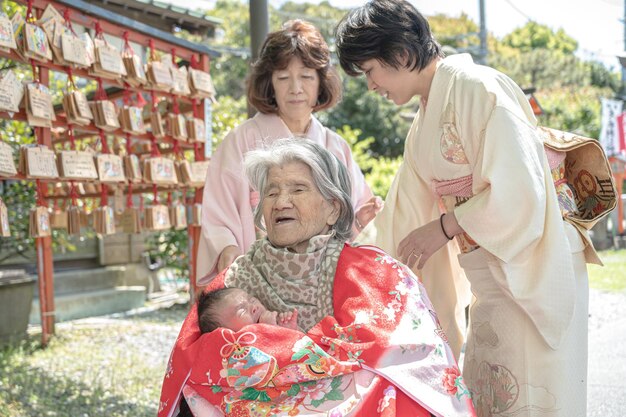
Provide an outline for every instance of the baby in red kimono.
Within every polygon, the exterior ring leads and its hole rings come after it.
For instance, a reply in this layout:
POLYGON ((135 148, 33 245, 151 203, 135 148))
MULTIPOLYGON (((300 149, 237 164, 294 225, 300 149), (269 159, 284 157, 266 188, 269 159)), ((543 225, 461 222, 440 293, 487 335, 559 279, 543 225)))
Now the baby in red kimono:
POLYGON ((201 294, 198 300, 198 308, 199 326, 202 333, 208 333, 220 327, 227 328, 236 332, 247 325, 258 323, 270 324, 297 330, 297 310, 286 312, 269 311, 257 298, 238 288, 224 288, 201 294))

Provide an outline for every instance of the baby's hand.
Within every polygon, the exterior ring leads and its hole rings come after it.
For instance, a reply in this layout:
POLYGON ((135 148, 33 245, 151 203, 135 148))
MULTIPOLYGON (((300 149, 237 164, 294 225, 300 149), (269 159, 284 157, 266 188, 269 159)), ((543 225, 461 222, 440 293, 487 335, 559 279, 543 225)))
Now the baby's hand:
POLYGON ((259 319, 259 323, 270 324, 275 325, 280 323, 277 323, 277 319, 278 313, 274 311, 272 311, 266 310, 266 311, 262 313, 259 319))
POLYGON ((278 313, 277 322, 278 325, 287 328, 291 329, 296 330, 298 329, 297 324, 297 316, 298 314, 297 309, 294 308, 294 310, 289 312, 282 312, 278 313))
POLYGON ((376 217, 377 213, 381 211, 384 205, 383 201, 380 197, 376 196, 371 198, 368 202, 361 206, 355 214, 357 222, 356 223, 359 229, 361 229, 357 231, 361 232, 364 227, 369 223, 376 217))

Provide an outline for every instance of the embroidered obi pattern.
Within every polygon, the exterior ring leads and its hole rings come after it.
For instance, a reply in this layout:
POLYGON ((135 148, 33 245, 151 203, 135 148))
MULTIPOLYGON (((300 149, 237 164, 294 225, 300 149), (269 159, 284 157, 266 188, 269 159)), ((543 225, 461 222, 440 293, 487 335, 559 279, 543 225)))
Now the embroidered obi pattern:
POLYGON ((560 209, 563 218, 567 217, 569 214, 573 214, 578 212, 575 196, 573 190, 566 177, 566 167, 565 165, 566 153, 557 151, 545 146, 545 150, 556 191, 560 209))
MULTIPOLYGON (((472 189, 472 175, 446 181, 439 181, 433 180, 431 186, 434 193, 440 197, 440 211, 443 213, 452 211, 457 207, 469 200, 473 196, 472 189)), ((457 242, 461 253, 467 253, 481 247, 465 232, 454 237, 457 242)))

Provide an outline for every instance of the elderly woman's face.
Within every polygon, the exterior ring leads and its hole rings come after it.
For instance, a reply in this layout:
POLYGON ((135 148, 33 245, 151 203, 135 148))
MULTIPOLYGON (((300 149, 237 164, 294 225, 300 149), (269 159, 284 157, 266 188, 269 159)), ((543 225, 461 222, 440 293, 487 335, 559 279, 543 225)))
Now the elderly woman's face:
POLYGON ((272 83, 279 112, 281 117, 294 120, 307 119, 310 117, 313 108, 316 104, 318 97, 320 80, 317 70, 305 66, 299 57, 293 57, 286 68, 282 70, 275 70, 272 75, 272 83))
POLYGON ((294 252, 303 253, 307 247, 310 238, 317 235, 327 233, 332 225, 337 221, 339 214, 339 203, 335 201, 329 202, 324 198, 315 184, 309 166, 301 162, 293 162, 277 167, 273 167, 269 170, 267 184, 264 194, 262 210, 269 240, 274 246, 287 248, 294 252))

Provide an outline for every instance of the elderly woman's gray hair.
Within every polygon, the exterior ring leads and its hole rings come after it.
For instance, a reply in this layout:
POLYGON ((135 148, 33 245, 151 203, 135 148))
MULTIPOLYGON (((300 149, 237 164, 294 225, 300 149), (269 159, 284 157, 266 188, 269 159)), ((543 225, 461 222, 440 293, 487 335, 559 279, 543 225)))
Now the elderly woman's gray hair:
POLYGON ((288 163, 297 162, 303 163, 310 167, 314 182, 323 197, 328 201, 337 201, 340 206, 340 212, 337 222, 333 226, 337 239, 346 240, 351 239, 354 211, 351 200, 351 182, 345 166, 331 153, 321 146, 306 139, 282 139, 275 142, 267 149, 258 149, 248 152, 245 156, 245 164, 246 174, 252 187, 260 193, 260 201, 255 210, 254 219, 256 226, 264 230, 262 211, 266 183, 269 171, 272 167, 283 166, 288 163))

